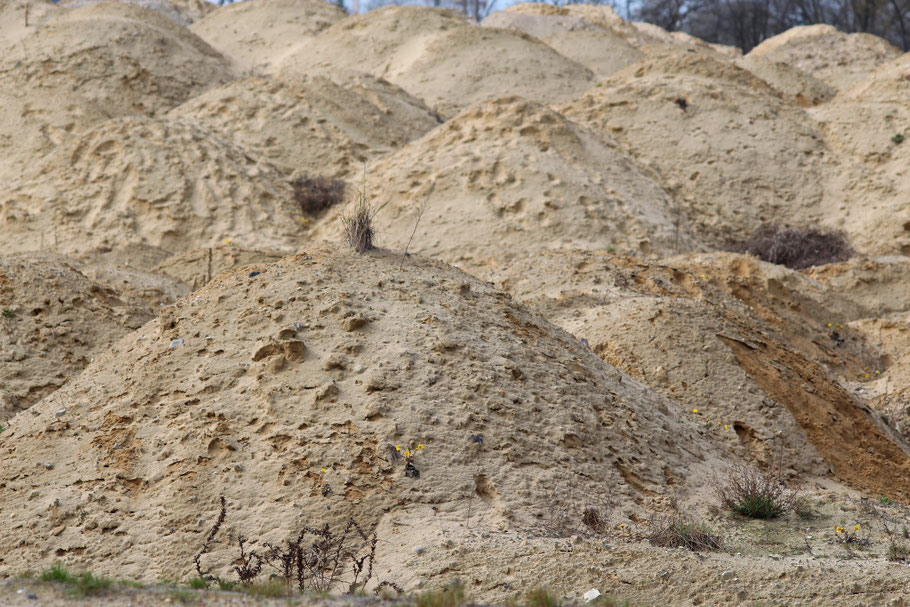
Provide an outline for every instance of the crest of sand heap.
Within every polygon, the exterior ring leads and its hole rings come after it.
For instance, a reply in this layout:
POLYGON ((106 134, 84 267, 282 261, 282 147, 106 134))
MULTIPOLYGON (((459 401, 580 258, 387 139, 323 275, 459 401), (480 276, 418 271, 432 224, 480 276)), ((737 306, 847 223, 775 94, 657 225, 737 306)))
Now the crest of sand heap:
MULTIPOLYGON (((365 255, 321 245, 274 264, 251 266, 221 275, 204 288, 162 311, 160 317, 119 341, 70 384, 12 420, 0 438, 5 463, 0 472, 0 502, 6 523, 0 530, 0 576, 42 567, 73 553, 87 570, 102 565, 111 576, 143 580, 187 578, 223 494, 230 504, 226 531, 278 545, 306 524, 335 523, 352 514, 368 529, 401 512, 417 512, 414 537, 432 536, 440 519, 477 516, 478 529, 489 530, 537 530, 550 512, 578 496, 610 499, 628 516, 668 504, 669 492, 683 498, 699 488, 720 464, 710 436, 656 393, 601 361, 578 340, 512 302, 507 295, 441 262, 412 258, 401 268, 402 255, 377 250, 365 255), (413 451, 410 476, 395 446, 413 451)), ((205 559, 227 577, 237 548, 220 538, 205 559)))
POLYGON ((865 33, 846 34, 829 25, 818 24, 809 26, 799 26, 766 40, 751 50, 749 55, 786 63, 803 71, 839 90, 847 88, 865 77, 877 67, 901 55, 901 50, 881 38, 865 33))
POLYGON ((0 257, 0 375, 0 424, 4 425, 17 411, 28 408, 79 374, 95 356, 109 348, 116 340, 154 317, 150 308, 125 301, 119 292, 88 278, 63 257, 37 254, 0 257))
MULTIPOLYGON (((629 254, 654 255, 692 248, 698 244, 683 223, 677 226, 674 203, 661 186, 607 136, 597 134, 544 107, 517 97, 504 97, 477 104, 402 149, 368 167, 366 194, 384 207, 374 219, 383 246, 404 249, 413 231, 412 251, 437 257, 477 272, 489 264, 500 265, 537 250, 570 246, 586 248, 613 247, 629 254)), ((330 240, 341 238, 338 216, 346 210, 337 207, 317 224, 315 233, 330 240)))
POLYGON ((233 79, 227 61, 204 42, 178 23, 156 12, 131 4, 111 0, 60 12, 60 16, 22 40, 8 51, 0 61, 0 90, 13 91, 21 88, 38 91, 43 95, 72 95, 81 97, 101 111, 114 115, 134 113, 160 113, 213 86, 233 79))
MULTIPOLYGON (((205 0, 119 0, 157 12, 172 19, 181 25, 187 26, 215 10, 216 5, 205 0)), ((105 0, 63 0, 59 5, 68 8, 76 8, 105 0)))
POLYGON ((418 7, 387 7, 342 21, 324 32, 305 51, 291 55, 283 63, 281 72, 285 77, 303 73, 326 73, 330 76, 339 70, 361 70, 394 83, 446 115, 451 115, 467 106, 507 91, 541 103, 564 101, 579 95, 592 84, 593 75, 590 70, 561 55, 539 40, 515 31, 480 27, 466 22, 463 17, 450 11, 418 7))
POLYGON ((555 323, 588 342, 605 361, 634 376, 677 403, 676 407, 712 430, 731 452, 771 468, 780 456, 792 475, 826 475, 829 471, 841 481, 875 495, 892 488, 906 497, 910 482, 894 488, 888 468, 893 465, 909 470, 905 444, 867 405, 842 387, 843 375, 850 381, 860 381, 875 355, 860 332, 843 327, 847 319, 859 317, 865 311, 849 299, 793 271, 735 254, 707 254, 656 264, 589 251, 550 251, 518 262, 496 276, 499 283, 555 323))
POLYGON ((832 102, 811 110, 810 114, 818 123, 828 143, 848 169, 839 172, 832 188, 839 192, 837 211, 843 218, 845 230, 856 247, 873 254, 910 254, 910 208, 906 204, 910 191, 910 170, 906 161, 907 142, 910 138, 910 106, 906 103, 910 95, 910 54, 905 54, 886 64, 838 95, 832 102))
POLYGON ((832 99, 838 93, 835 89, 801 70, 779 61, 772 61, 766 58, 749 54, 736 60, 737 64, 763 80, 785 98, 803 107, 812 107, 826 102, 832 99))
POLYGON ((910 312, 910 301, 905 295, 910 292, 910 258, 902 256, 894 256, 869 259, 859 259, 805 269, 802 273, 825 285, 831 290, 856 302, 870 313, 865 316, 885 317, 897 313, 910 312))
POLYGON ((57 4, 43 0, 23 0, 18 2, 6 1, 0 3, 0 52, 5 54, 9 48, 14 46, 47 22, 59 15, 60 11, 57 4))
POLYGON ((562 55, 588 68, 598 77, 605 77, 645 56, 614 31, 595 26, 580 18, 566 15, 528 14, 506 11, 497 11, 482 21, 483 26, 520 31, 540 39, 562 55))
POLYGON ((213 47, 234 61, 240 69, 255 72, 271 72, 286 55, 296 52, 307 52, 311 50, 312 39, 323 30, 347 17, 347 13, 337 5, 321 0, 246 0, 225 5, 192 25, 190 29, 213 47))
POLYGON ((421 136, 439 124, 439 120, 424 104, 393 85, 363 75, 356 83, 339 85, 324 77, 314 76, 286 82, 256 78, 239 80, 206 92, 173 110, 170 115, 185 117, 229 132, 234 138, 259 156, 267 159, 287 175, 297 172, 312 176, 347 177, 360 173, 364 163, 400 147, 406 143, 421 136))
POLYGON ((836 220, 820 209, 831 164, 822 135, 807 118, 802 108, 781 99, 768 84, 734 63, 711 52, 669 51, 662 55, 650 57, 611 76, 604 85, 559 108, 569 118, 617 138, 630 153, 657 172, 670 192, 681 202, 692 231, 717 247, 748 236, 762 224, 770 221, 812 225, 836 220))
POLYGON ((302 228, 299 211, 287 179, 268 163, 257 159, 230 138, 192 122, 173 119, 138 117, 123 117, 99 124, 59 153, 48 157, 28 176, 7 185, 0 193, 3 204, 0 227, 10 237, 3 240, 4 252, 49 248, 77 256, 92 256, 95 252, 137 245, 162 248, 174 253, 227 240, 249 247, 293 248, 298 243, 302 228))

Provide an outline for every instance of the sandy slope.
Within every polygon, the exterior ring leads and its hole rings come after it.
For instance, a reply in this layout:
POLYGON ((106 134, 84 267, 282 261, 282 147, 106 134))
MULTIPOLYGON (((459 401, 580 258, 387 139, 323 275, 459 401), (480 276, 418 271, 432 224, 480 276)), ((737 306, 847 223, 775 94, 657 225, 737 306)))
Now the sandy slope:
POLYGON ((196 97, 172 111, 170 115, 186 118, 217 128, 261 157, 274 163, 283 173, 336 177, 358 177, 364 164, 421 136, 439 124, 439 119, 421 102, 389 83, 365 76, 342 86, 325 77, 301 77, 289 83, 262 78, 250 78, 234 81, 196 97))
POLYGON ((271 71, 286 55, 309 48, 314 37, 323 30, 346 17, 345 11, 333 4, 320 0, 254 0, 241 2, 228 3, 192 25, 190 30, 233 61, 239 69, 250 72, 271 71))
MULTIPOLYGON (((641 516, 644 507, 660 507, 671 493, 686 497, 718 463, 710 436, 650 389, 602 362, 578 340, 510 301, 510 297, 445 264, 412 258, 401 268, 402 256, 381 251, 362 256, 333 247, 307 247, 306 252, 271 265, 255 265, 222 274, 204 288, 162 310, 158 318, 117 342, 76 380, 14 419, 0 436, 0 449, 8 463, 0 474, 0 514, 11 521, 0 530, 0 575, 37 567, 61 559, 139 579, 185 578, 221 494, 229 497, 229 530, 265 540, 280 541, 301 521, 338 520, 350 512, 371 527, 387 516, 408 512, 423 522, 411 537, 433 536, 435 511, 481 513, 484 530, 537 529, 551 508, 571 498, 552 491, 564 483, 593 497, 604 490, 626 516, 641 516), (419 478, 405 477, 405 461, 394 461, 395 443, 412 452, 419 478), (26 504, 41 517, 21 516, 26 504)), ((212 561, 226 568, 232 548, 225 543, 212 550, 212 561)))
MULTIPOLYGON (((694 236, 683 228, 676 230, 674 203, 660 185, 609 137, 592 132, 553 111, 515 97, 505 97, 474 105, 438 128, 370 167, 367 178, 367 192, 377 205, 386 205, 375 219, 383 244, 403 250, 413 232, 412 250, 482 272, 485 267, 504 265, 533 251, 570 245, 585 248, 613 247, 625 253, 653 256, 698 246, 694 236), (414 232, 422 204, 426 207, 414 232)), ((350 211, 339 209, 324 218, 313 233, 316 237, 339 239, 341 213, 350 211)))

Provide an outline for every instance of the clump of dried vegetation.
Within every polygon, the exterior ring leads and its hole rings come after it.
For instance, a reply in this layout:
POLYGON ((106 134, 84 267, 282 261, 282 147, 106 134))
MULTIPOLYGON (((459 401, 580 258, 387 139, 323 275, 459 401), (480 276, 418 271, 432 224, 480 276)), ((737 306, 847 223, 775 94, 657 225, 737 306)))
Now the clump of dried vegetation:
MULTIPOLYGON (((237 537, 239 554, 233 569, 244 588, 255 588, 257 579, 265 567, 274 571, 283 582, 288 593, 295 588, 300 592, 325 593, 347 585, 346 592, 353 593, 363 589, 372 576, 377 540, 375 533, 368 535, 352 517, 340 531, 334 530, 327 524, 319 528, 304 526, 296 536, 281 544, 263 543, 262 553, 246 548, 247 538, 241 535, 237 537)), ((198 579, 224 587, 230 584, 209 571, 203 570, 201 559, 208 552, 226 517, 226 501, 222 496, 220 512, 215 524, 208 534, 201 550, 194 558, 198 579)))
POLYGON ((343 201, 346 185, 344 181, 336 179, 329 179, 322 177, 314 177, 304 176, 291 181, 296 202, 300 205, 301 212, 306 216, 315 216, 321 214, 333 206, 339 204, 343 201))
POLYGON ((668 548, 685 548, 695 552, 723 549, 723 538, 712 530, 706 523, 698 521, 683 515, 678 514, 673 516, 655 518, 650 521, 650 530, 646 538, 653 546, 668 548))
POLYGON ((737 465, 731 468, 724 479, 715 479, 715 491, 722 504, 733 511, 746 517, 758 519, 772 519, 794 509, 797 504, 797 493, 786 487, 778 475, 773 475, 761 472, 750 466, 737 465))
POLYGON ((843 234, 809 227, 800 228, 765 225, 758 230, 746 241, 734 244, 728 249, 734 252, 751 254, 764 261, 785 266, 794 270, 846 260, 855 253, 843 234))
POLYGON ((374 241, 375 233, 372 222, 376 215, 385 205, 375 207, 362 190, 358 190, 358 201, 352 213, 342 215, 341 219, 347 244, 357 252, 362 254, 374 248, 374 241))

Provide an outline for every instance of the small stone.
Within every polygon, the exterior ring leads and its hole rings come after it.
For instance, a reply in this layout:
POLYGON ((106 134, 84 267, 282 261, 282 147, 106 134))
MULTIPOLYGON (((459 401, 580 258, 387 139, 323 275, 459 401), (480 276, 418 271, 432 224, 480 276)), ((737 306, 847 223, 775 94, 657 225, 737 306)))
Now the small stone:
POLYGON ((420 546, 416 547, 415 546, 414 550, 416 554, 420 555, 424 554, 425 550, 423 547, 418 547, 420 546))
POLYGON ((184 339, 180 338, 181 339, 176 339, 170 342, 169 349, 173 349, 180 345, 184 344, 184 339))
POLYGON ((729 570, 725 570, 727 571, 722 572, 721 576, 720 576, 723 581, 727 581, 731 580, 734 576, 733 572, 729 570))
POLYGON ((590 602, 596 599, 601 596, 601 592, 598 590, 593 588, 588 591, 584 593, 583 598, 586 602, 590 602))
POLYGON ((244 470, 244 466, 241 464, 235 464, 234 469, 239 472, 243 472, 244 470))
POLYGON ((250 272, 248 276, 251 278, 259 275, 261 273, 258 271, 252 271, 254 272, 250 272))
POLYGON ((27 593, 26 596, 26 598, 31 600, 35 600, 38 598, 36 594, 32 593, 27 593))
POLYGON ((66 407, 55 412, 54 414, 56 417, 60 417, 68 412, 67 411, 66 407))

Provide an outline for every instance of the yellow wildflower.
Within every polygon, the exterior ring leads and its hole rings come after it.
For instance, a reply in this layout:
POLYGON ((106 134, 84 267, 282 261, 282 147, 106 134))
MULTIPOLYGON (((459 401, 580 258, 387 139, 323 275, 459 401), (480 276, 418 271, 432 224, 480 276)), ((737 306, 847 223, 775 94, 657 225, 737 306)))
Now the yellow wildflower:
POLYGON ((406 457, 410 457, 411 453, 409 450, 407 450, 404 452, 404 456, 406 457))
POLYGON ((401 451, 401 446, 397 444, 395 446, 396 451, 401 451))
POLYGON ((861 528, 860 527, 859 525, 854 525, 854 527, 853 527, 855 531, 857 531, 861 528))
POLYGON ((835 529, 836 533, 843 533, 844 530, 838 525, 835 529))
POLYGON ((827 327, 832 327, 832 323, 827 323, 827 327))
POLYGON ((725 423, 724 428, 725 431, 728 430, 728 424, 727 426, 725 423))
POLYGON ((693 408, 692 411, 693 414, 697 414, 698 413, 698 409, 697 408, 693 408))
POLYGON ((418 443, 417 449, 419 450, 423 450, 424 449, 424 445, 422 443, 418 443))
POLYGON ((323 468, 322 467, 321 472, 322 474, 326 474, 327 473, 327 469, 323 468))

